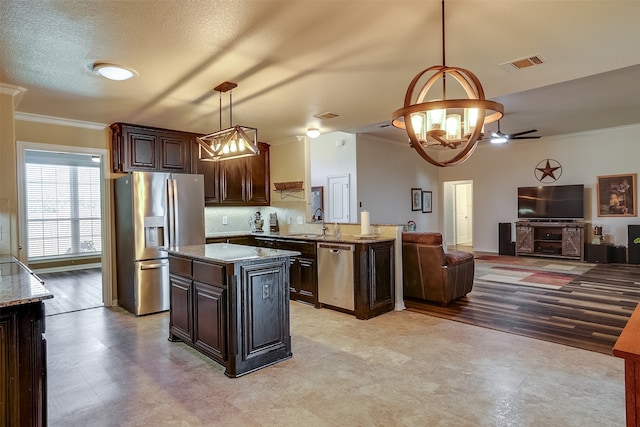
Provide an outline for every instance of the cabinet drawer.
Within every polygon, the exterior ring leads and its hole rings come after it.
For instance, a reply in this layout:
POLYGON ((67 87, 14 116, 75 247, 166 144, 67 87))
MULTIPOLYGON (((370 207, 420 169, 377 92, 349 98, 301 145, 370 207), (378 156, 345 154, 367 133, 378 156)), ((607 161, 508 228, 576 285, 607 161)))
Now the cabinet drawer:
POLYGON ((192 262, 190 259, 179 257, 173 256, 169 256, 169 269, 170 273, 181 276, 191 278, 192 276, 192 262))
POLYGON ((218 286, 225 286, 226 283, 225 278, 225 267, 221 265, 211 264, 193 260, 193 279, 202 283, 218 286))
POLYGON ((288 240, 278 240, 275 247, 278 249, 288 250, 301 252, 302 256, 304 256, 315 259, 316 257, 316 242, 307 242, 288 240))

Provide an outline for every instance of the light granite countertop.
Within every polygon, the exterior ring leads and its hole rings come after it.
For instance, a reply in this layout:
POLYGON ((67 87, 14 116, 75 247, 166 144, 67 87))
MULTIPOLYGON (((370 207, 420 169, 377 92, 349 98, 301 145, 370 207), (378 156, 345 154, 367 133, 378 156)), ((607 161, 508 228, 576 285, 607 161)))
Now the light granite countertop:
POLYGON ((179 255, 202 260, 225 263, 253 260, 266 260, 281 257, 288 257, 300 255, 300 252, 294 251, 273 249, 234 244, 220 243, 210 243, 212 244, 181 246, 168 248, 168 254, 179 255))
POLYGON ((12 257, 4 255, 0 257, 0 308, 14 306, 42 301, 54 297, 54 295, 46 289, 41 280, 33 274, 21 263, 12 257))
POLYGON ((395 240, 395 238, 389 237, 382 237, 378 235, 360 235, 342 234, 338 237, 331 234, 323 235, 319 233, 312 233, 298 232, 289 234, 285 233, 276 233, 266 232, 262 233, 248 232, 224 232, 220 233, 207 233, 205 238, 218 238, 231 237, 248 236, 283 239, 290 239, 315 242, 355 243, 365 244, 367 243, 382 242, 395 240))

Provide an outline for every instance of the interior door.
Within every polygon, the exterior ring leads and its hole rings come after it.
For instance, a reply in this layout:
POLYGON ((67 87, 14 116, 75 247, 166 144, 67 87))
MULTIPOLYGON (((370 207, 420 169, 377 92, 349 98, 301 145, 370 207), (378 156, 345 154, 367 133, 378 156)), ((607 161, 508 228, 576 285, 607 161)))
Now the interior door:
POLYGON ((333 176, 328 177, 328 214, 325 215, 327 222, 340 222, 345 223, 349 222, 350 191, 349 184, 349 174, 333 176))
POLYGON ((472 244, 471 216, 472 208, 471 204, 472 196, 471 184, 457 184, 454 186, 455 200, 455 216, 456 220, 455 235, 455 244, 472 244))

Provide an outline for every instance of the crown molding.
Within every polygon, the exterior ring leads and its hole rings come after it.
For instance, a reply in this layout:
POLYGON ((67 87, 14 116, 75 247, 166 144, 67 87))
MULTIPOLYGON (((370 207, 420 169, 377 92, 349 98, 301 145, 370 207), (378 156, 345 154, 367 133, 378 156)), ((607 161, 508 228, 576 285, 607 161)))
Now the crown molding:
POLYGON ((4 83, 0 83, 0 95, 8 95, 13 97, 13 103, 14 109, 19 103, 23 95, 28 89, 18 86, 4 83))
POLYGON ((15 115, 15 119, 17 120, 41 123, 46 124, 73 127, 84 128, 94 130, 105 130, 109 125, 100 123, 81 121, 78 120, 46 116, 28 113, 16 112, 15 115))

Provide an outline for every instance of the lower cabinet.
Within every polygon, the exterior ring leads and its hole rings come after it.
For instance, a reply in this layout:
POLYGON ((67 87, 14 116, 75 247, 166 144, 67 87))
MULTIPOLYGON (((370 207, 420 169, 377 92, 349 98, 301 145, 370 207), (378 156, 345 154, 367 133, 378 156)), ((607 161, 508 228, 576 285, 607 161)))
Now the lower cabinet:
POLYGON ((296 301, 302 301, 313 305, 319 307, 317 292, 318 287, 317 280, 317 267, 316 242, 311 242, 295 241, 283 239, 277 239, 275 242, 275 248, 300 252, 301 255, 291 258, 290 275, 290 299, 296 301))
POLYGON ((393 310, 395 302, 394 298, 395 294, 394 241, 383 241, 356 245, 356 251, 354 260, 355 316, 359 319, 368 319, 393 310))
POLYGON ((579 222, 543 222, 524 221, 516 223, 516 255, 530 255, 563 258, 568 258, 584 260, 584 231, 586 224, 579 222))
POLYGON ((232 377, 240 376, 291 357, 291 342, 289 328, 289 311, 288 284, 289 280, 288 257, 281 257, 271 260, 247 260, 228 263, 211 262, 174 255, 169 255, 171 290, 169 336, 169 341, 182 341, 226 367, 225 375, 232 377))
POLYGON ((225 339, 226 323, 226 290, 222 288, 198 282, 193 282, 194 294, 193 319, 194 317, 193 338, 193 345, 202 352, 214 358, 221 360, 225 360, 226 356, 226 343, 225 339))
POLYGON ((0 426, 47 426, 46 349, 46 340, 43 335, 45 330, 44 303, 40 302, 0 308, 0 426))

